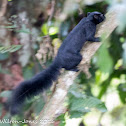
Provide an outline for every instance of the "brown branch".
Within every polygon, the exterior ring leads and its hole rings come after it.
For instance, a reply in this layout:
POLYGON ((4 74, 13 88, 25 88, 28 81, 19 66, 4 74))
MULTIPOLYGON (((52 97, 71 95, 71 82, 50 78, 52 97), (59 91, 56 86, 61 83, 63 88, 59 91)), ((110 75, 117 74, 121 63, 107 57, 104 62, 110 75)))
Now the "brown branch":
POLYGON ((8 1, 6 0, 2 0, 2 3, 0 13, 0 18, 4 16, 6 12, 7 5, 8 1))
MULTIPOLYGON (((67 95, 68 90, 71 85, 72 85, 75 78, 77 77, 78 73, 73 72, 69 71, 70 72, 67 72, 61 76, 60 77, 58 81, 60 83, 57 86, 56 90, 54 94, 51 98, 49 102, 45 105, 44 109, 41 111, 39 116, 37 120, 36 121, 37 123, 37 126, 49 126, 50 124, 47 120, 47 123, 42 123, 46 119, 51 121, 52 120, 53 120, 59 115, 62 113, 65 107, 64 106, 64 102, 67 95)), ((96 36, 100 36, 104 33, 106 33, 106 39, 118 25, 117 21, 116 20, 116 11, 111 11, 106 14, 106 21, 99 25, 99 27, 96 36)), ((82 64, 84 64, 89 63, 92 57, 98 49, 100 47, 101 43, 86 43, 83 49, 82 50, 83 59, 81 63, 82 64)), ((34 125, 31 126, 35 126, 36 124, 34 125)))
POLYGON ((56 0, 52 0, 51 5, 51 11, 50 15, 48 19, 48 23, 50 23, 54 15, 56 3, 56 0))

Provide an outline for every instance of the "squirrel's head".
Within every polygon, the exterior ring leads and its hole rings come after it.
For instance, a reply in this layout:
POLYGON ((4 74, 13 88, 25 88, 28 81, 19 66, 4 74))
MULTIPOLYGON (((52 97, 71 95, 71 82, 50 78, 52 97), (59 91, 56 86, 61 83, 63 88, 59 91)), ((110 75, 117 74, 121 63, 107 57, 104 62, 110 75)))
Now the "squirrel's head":
POLYGON ((99 12, 95 11, 96 12, 88 12, 87 15, 88 18, 97 24, 98 24, 105 20, 105 18, 104 14, 103 14, 99 12))

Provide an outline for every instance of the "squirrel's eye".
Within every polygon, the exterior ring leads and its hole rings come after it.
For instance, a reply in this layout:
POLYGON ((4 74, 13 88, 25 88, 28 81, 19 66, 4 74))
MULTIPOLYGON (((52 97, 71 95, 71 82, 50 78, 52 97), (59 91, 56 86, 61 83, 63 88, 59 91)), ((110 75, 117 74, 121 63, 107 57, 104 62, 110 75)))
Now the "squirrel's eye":
POLYGON ((95 14, 94 17, 96 19, 100 18, 98 17, 100 16, 95 14))

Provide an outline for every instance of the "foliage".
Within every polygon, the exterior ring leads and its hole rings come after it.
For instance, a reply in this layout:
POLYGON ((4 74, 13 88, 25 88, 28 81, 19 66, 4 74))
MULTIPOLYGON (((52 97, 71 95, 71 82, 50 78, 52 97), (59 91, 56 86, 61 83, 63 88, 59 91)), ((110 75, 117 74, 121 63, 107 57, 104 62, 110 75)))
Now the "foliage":
POLYGON ((8 46, 4 47, 6 46, 1 46, 0 49, 0 53, 2 53, 11 52, 11 53, 16 51, 20 49, 22 46, 20 45, 11 45, 13 46, 8 46))
MULTIPOLYGON (((74 26, 85 16, 86 16, 87 12, 98 11, 105 13, 110 9, 116 8, 120 10, 117 14, 117 19, 119 23, 119 27, 110 35, 109 39, 102 41, 102 45, 96 53, 92 59, 91 63, 90 72, 92 76, 88 79, 84 73, 80 73, 77 79, 74 83, 72 87, 70 88, 66 102, 66 109, 65 113, 59 116, 56 121, 60 121, 60 126, 67 125, 67 120, 71 120, 77 118, 83 120, 84 124, 89 126, 100 125, 108 126, 109 125, 113 126, 120 125, 120 119, 122 122, 121 126, 125 126, 125 115, 126 93, 126 29, 126 4, 125 0, 119 0, 121 1, 113 0, 95 0, 91 1, 87 0, 78 0, 80 1, 73 0, 61 1, 57 1, 55 8, 54 14, 52 13, 51 4, 50 0, 46 0, 41 3, 41 0, 32 0, 34 1, 26 0, 19 1, 17 0, 8 0, 8 5, 6 19, 8 18, 9 22, 4 24, 3 28, 8 31, 11 39, 9 41, 7 36, 5 40, 7 39, 7 43, 3 44, 4 40, 0 38, 1 43, 0 50, 0 62, 1 60, 0 69, 1 77, 0 86, 0 98, 4 101, 9 96, 11 92, 3 89, 3 86, 8 87, 9 85, 5 83, 4 79, 9 75, 14 78, 13 72, 9 70, 9 66, 16 64, 20 65, 26 61, 25 65, 21 66, 21 74, 24 79, 30 79, 34 75, 43 69, 47 67, 52 60, 52 58, 56 53, 62 42, 74 26), (39 51, 41 57, 36 59, 35 54, 39 51), (95 112, 95 121, 92 120, 92 117, 95 112), (18 10, 24 10, 26 13, 22 13, 18 10), (17 45, 17 41, 21 41, 20 45, 17 45), (19 23, 17 19, 20 17, 21 18, 19 23), (89 123, 93 121, 93 125, 89 123), (100 114, 104 115, 101 118, 100 114), (12 39, 14 44, 11 43, 12 39), (6 45, 12 45, 10 46, 4 46, 6 45), (89 118, 88 115, 92 115, 89 118), (85 122, 87 118, 88 122, 85 122), (113 99, 115 100, 113 104, 113 99), (7 16, 10 15, 10 18, 7 16), (51 20, 48 19, 51 17, 51 20), (42 12, 40 15, 40 11, 42 12), (109 120, 111 117, 111 121, 109 120), (24 17, 22 16, 27 15, 24 17), (20 57, 25 56, 22 58, 20 57)), ((35 119, 39 114, 43 107, 45 103, 45 99, 49 99, 51 92, 47 92, 46 96, 37 96, 31 99, 27 100, 21 115, 11 118, 20 121, 25 118, 28 119, 35 119), (23 114, 24 111, 25 117, 23 114)), ((3 102, 0 106, 0 109, 2 113, 3 102)), ((3 118, 9 118, 8 114, 3 118)), ((20 70, 16 70, 18 74, 20 70)), ((11 85, 13 87, 16 85, 11 85)), ((14 126, 17 124, 12 124, 14 126)), ((21 123, 18 125, 22 125, 21 123)), ((71 124, 72 126, 75 124, 71 124)))
POLYGON ((100 110, 102 112, 106 112, 107 110, 104 103, 103 103, 98 99, 94 97, 85 95, 84 93, 83 95, 83 90, 81 88, 80 89, 78 85, 73 85, 69 91, 69 100, 68 105, 69 103, 70 117, 72 118, 76 118, 82 116, 86 113, 91 111, 91 110, 95 108, 96 109, 100 110))

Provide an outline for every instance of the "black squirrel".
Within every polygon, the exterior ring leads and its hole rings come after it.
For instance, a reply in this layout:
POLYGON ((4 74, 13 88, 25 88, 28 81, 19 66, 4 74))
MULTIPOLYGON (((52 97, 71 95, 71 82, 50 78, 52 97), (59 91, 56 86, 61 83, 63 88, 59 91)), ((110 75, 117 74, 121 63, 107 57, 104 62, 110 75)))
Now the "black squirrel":
POLYGON ((38 94, 44 90, 48 88, 52 85, 53 81, 55 81, 60 73, 60 69, 63 68, 64 68, 67 70, 78 71, 77 66, 80 62, 82 59, 82 55, 81 57, 80 51, 86 41, 97 42, 101 41, 100 40, 99 37, 94 37, 95 35, 96 29, 96 25, 102 22, 105 18, 104 14, 103 14, 99 12, 89 12, 87 15, 87 17, 85 17, 76 25, 63 42, 61 46, 58 51, 57 55, 54 60, 52 64, 46 69, 39 73, 29 80, 27 80, 19 84, 13 92, 11 97, 9 101, 9 110, 12 115, 18 114, 19 113, 24 100, 28 97, 29 98, 30 97, 38 94))

